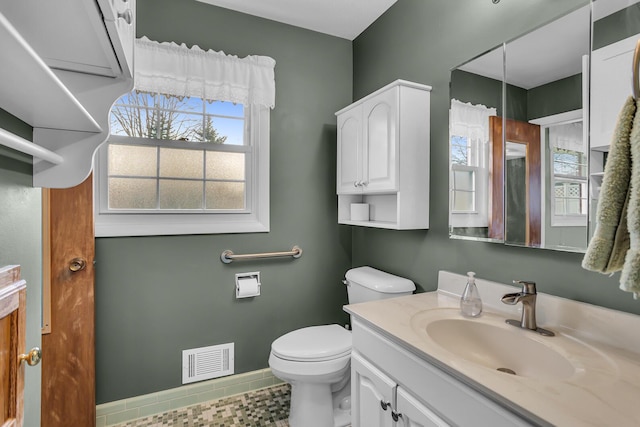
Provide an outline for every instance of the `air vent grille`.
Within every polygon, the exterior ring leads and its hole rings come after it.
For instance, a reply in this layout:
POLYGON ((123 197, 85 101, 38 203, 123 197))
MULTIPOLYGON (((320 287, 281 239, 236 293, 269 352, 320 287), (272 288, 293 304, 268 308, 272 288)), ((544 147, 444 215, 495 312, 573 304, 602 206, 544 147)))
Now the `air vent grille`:
POLYGON ((229 343, 220 345, 183 350, 182 355, 182 368, 183 376, 182 383, 184 384, 234 374, 234 343, 229 343))

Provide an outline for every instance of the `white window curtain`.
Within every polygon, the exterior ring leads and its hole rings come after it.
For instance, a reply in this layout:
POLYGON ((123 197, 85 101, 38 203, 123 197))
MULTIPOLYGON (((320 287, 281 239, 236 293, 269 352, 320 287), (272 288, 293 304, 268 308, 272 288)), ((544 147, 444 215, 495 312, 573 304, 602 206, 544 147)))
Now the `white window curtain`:
POLYGON ((586 147, 585 140, 583 136, 583 129, 582 122, 577 122, 549 127, 549 141, 552 148, 557 148, 585 153, 586 151, 586 147))
POLYGON ((272 109, 275 105, 275 81, 274 74, 275 60, 266 56, 249 56, 242 58, 211 50, 205 51, 195 45, 189 49, 185 44, 178 45, 172 42, 160 43, 144 37, 136 39, 135 54, 135 73, 134 84, 136 91, 155 92, 181 97, 198 97, 210 101, 225 101, 247 105, 261 105, 272 109))
POLYGON ((453 98, 451 102, 450 119, 450 129, 451 135, 459 136, 467 138, 469 142, 480 142, 479 147, 487 143, 489 139, 489 117, 497 115, 497 110, 494 108, 490 108, 483 105, 475 105, 468 103, 464 103, 453 98))
POLYGON ((469 160, 466 166, 452 164, 450 181, 451 195, 455 191, 453 175, 454 171, 459 170, 471 171, 474 175, 475 212, 454 212, 450 207, 450 227, 488 227, 488 192, 489 130, 489 116, 497 116, 497 110, 483 105, 474 105, 470 103, 465 103, 452 98, 450 112, 450 137, 455 136, 466 139, 469 147, 469 160))

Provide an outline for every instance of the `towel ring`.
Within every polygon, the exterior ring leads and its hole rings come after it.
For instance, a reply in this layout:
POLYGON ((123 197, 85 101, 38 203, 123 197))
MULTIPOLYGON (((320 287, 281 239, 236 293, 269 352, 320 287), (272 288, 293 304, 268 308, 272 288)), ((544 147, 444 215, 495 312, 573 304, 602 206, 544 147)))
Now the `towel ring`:
POLYGON ((636 42, 636 47, 634 52, 632 68, 632 79, 633 96, 637 101, 640 97, 640 83, 639 79, 640 57, 640 39, 636 42))

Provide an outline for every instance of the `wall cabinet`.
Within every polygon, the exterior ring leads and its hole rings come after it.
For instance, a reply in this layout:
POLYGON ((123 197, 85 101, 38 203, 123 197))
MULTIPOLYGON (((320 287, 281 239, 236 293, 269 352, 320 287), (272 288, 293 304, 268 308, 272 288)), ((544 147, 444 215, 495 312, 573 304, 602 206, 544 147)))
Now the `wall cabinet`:
POLYGON ((477 391, 425 360, 412 353, 390 338, 372 329, 352 315, 353 337, 352 364, 352 427, 403 427, 465 425, 484 425, 498 427, 528 426, 532 424, 505 407, 477 391))
POLYGON ((429 198, 430 110, 430 86, 398 80, 386 86, 355 103, 337 112, 337 186, 339 223, 393 229, 424 229, 429 227, 429 198), (370 207, 370 221, 353 221, 350 217, 350 203, 368 203, 370 207))
POLYGON ((109 135, 109 111, 114 101, 133 88, 133 54, 135 35, 135 0, 70 0, 62 2, 44 2, 40 0, 22 0, 14 2, 3 2, 0 6, 0 48, 5 54, 6 60, 0 71, 0 107, 33 127, 33 143, 17 140, 15 135, 4 133, 0 138, 1 143, 26 152, 35 156, 33 168, 34 186, 56 188, 72 187, 83 181, 91 171, 94 151, 109 135), (30 150, 34 144, 46 155, 38 157, 30 150))

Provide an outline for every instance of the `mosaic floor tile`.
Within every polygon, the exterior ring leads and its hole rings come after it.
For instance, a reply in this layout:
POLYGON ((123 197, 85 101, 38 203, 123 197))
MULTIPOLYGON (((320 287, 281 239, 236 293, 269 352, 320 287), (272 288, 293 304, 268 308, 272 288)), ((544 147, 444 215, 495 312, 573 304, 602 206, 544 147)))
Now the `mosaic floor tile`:
POLYGON ((267 388, 227 398, 216 400, 131 421, 113 426, 114 427, 162 427, 169 426, 192 427, 289 427, 287 422, 290 400, 290 387, 287 383, 267 388))

